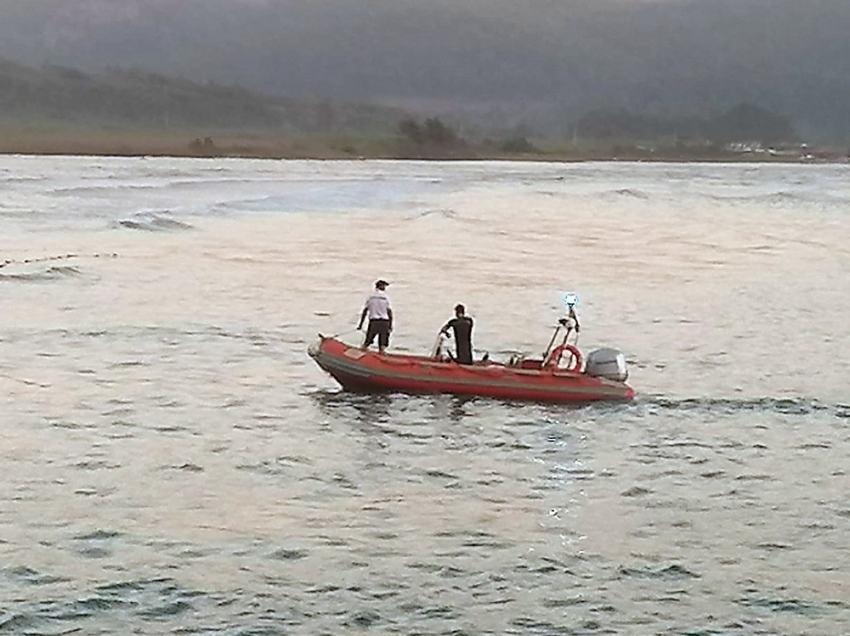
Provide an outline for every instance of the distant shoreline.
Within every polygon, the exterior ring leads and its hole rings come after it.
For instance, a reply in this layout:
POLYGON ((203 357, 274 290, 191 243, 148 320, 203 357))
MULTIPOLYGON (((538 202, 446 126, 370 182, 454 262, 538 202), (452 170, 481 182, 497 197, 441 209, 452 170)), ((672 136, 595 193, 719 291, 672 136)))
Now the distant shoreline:
POLYGON ((803 155, 799 152, 772 154, 765 152, 702 151, 700 147, 619 145, 603 144, 543 148, 534 152, 512 153, 485 146, 472 146, 451 152, 420 154, 402 152, 393 138, 363 138, 320 136, 297 138, 258 133, 226 132, 210 135, 195 134, 191 131, 99 131, 5 130, 0 127, 0 155, 150 157, 197 158, 233 158, 279 160, 367 160, 509 161, 574 162, 605 161, 659 162, 684 163, 848 163, 850 159, 839 147, 813 148, 803 155))

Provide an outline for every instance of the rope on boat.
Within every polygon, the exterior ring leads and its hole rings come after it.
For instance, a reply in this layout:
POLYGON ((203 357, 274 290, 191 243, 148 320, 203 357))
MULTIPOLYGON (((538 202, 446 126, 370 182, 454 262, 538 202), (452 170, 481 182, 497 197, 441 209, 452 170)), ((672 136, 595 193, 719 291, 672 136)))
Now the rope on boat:
POLYGON ((354 329, 347 331, 328 336, 325 337, 329 338, 338 339, 341 337, 350 335, 360 330, 357 329, 354 329))

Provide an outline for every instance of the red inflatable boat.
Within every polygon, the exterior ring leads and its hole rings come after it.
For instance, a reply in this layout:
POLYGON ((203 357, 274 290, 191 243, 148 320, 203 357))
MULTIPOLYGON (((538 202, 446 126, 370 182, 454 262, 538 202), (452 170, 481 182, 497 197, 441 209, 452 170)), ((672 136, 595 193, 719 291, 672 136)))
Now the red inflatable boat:
POLYGON ((383 354, 349 345, 335 338, 320 335, 319 341, 308 349, 309 355, 346 390, 365 392, 443 393, 513 400, 556 402, 624 401, 632 399, 636 392, 624 382, 628 376, 623 355, 616 350, 602 349, 592 352, 585 361, 575 345, 565 343, 553 348, 554 338, 542 360, 532 360, 515 357, 506 363, 483 361, 468 365, 459 364, 440 355, 422 356, 391 353, 383 354))

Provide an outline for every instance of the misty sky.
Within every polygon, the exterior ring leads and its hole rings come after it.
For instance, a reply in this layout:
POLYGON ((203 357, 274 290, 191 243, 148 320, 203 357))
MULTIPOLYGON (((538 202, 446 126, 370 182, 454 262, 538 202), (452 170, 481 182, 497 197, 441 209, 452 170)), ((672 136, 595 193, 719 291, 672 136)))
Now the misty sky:
POLYGON ((603 107, 671 114, 715 113, 740 101, 752 101, 802 120, 840 124, 840 111, 850 99, 850 0, 455 0, 0 0, 0 56, 33 65, 57 64, 97 71, 109 65, 147 70, 202 81, 223 82, 290 97, 326 97, 400 104, 421 103, 450 110, 519 111, 553 119, 603 107))

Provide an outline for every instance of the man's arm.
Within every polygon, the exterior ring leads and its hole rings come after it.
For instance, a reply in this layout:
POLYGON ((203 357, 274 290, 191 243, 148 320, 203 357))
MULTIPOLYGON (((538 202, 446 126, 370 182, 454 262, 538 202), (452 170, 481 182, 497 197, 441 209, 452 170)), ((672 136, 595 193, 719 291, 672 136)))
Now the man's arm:
POLYGON ((360 317, 359 322, 357 328, 358 330, 362 329, 362 327, 368 311, 368 307, 364 307, 360 317))
POLYGON ((393 319, 394 317, 392 308, 388 307, 387 311, 388 313, 389 322, 388 327, 389 331, 392 331, 393 327, 393 319))

